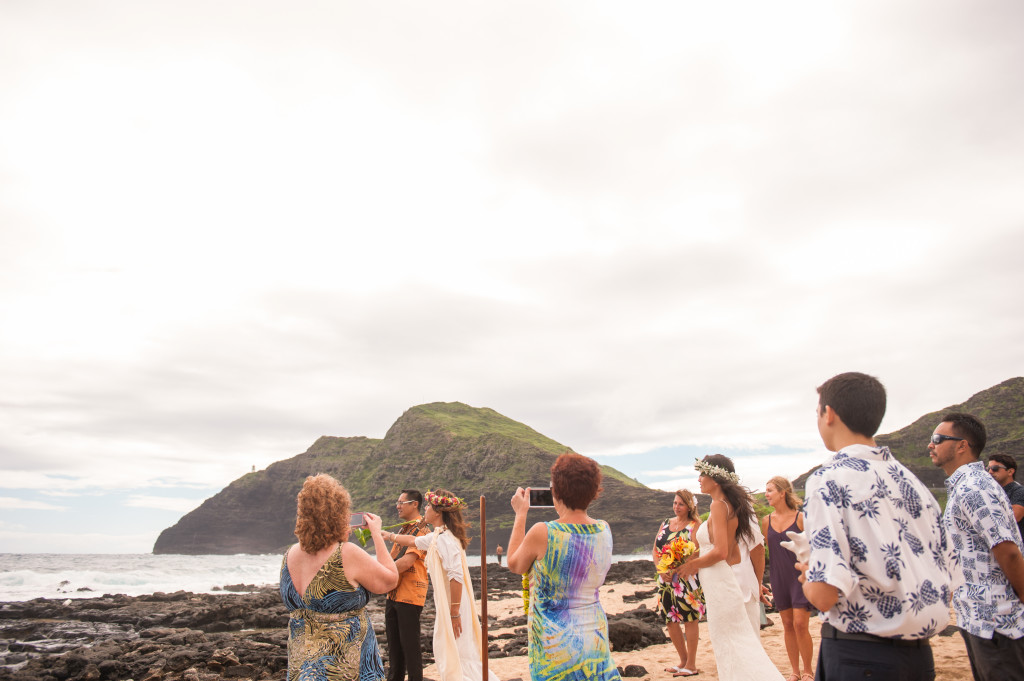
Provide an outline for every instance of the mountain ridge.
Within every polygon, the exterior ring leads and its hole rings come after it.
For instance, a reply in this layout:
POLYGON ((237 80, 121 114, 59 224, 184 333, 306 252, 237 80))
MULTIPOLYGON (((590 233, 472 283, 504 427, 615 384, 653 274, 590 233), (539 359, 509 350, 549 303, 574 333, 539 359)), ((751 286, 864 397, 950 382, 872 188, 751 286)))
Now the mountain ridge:
MULTIPOLYGON (((388 430, 383 438, 321 436, 303 453, 275 463, 263 470, 243 475, 158 536, 153 553, 263 553, 281 551, 294 541, 295 498, 306 476, 322 472, 336 476, 353 496, 353 509, 379 513, 387 524, 397 522, 393 504, 402 488, 433 489, 444 487, 464 497, 469 507, 465 513, 472 526, 470 550, 479 550, 479 494, 487 498, 488 548, 507 543, 514 517, 509 502, 517 486, 547 486, 550 467, 559 454, 572 449, 491 409, 473 407, 457 402, 411 406, 388 430)), ((602 466, 604 492, 590 507, 594 517, 609 519, 618 553, 628 553, 647 548, 657 524, 670 512, 672 493, 649 488, 609 466, 602 466)), ((532 509, 529 522, 555 519, 554 509, 532 509)))

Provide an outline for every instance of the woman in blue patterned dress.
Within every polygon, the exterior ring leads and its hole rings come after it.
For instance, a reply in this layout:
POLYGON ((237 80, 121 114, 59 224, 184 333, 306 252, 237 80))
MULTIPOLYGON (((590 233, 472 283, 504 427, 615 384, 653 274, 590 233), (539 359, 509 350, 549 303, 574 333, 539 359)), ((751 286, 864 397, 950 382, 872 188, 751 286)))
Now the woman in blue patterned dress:
MULTIPOLYGON (((679 576, 679 568, 667 573, 658 573, 658 611, 665 620, 669 636, 679 657, 679 665, 664 669, 670 673, 692 674, 699 671, 696 666, 696 655, 699 638, 699 623, 705 612, 704 596, 697 578, 683 579, 679 576)), ((679 537, 696 543, 695 534, 701 523, 695 497, 689 490, 682 489, 676 491, 673 503, 674 517, 665 520, 657 533, 652 554, 655 565, 659 562, 664 547, 679 537)))
POLYGON ((374 543, 376 558, 347 540, 350 530, 350 498, 348 492, 332 477, 321 474, 308 477, 299 493, 295 533, 300 542, 288 550, 282 562, 280 584, 282 599, 290 612, 288 654, 288 679, 310 681, 343 680, 376 681, 385 678, 380 652, 370 620, 364 608, 372 593, 386 593, 398 584, 398 572, 381 535, 381 518, 368 512, 364 515, 374 543))
POLYGON ((529 574, 529 661, 531 678, 535 681, 608 681, 621 679, 610 654, 607 619, 599 600, 599 588, 603 583, 611 563, 612 537, 607 522, 590 518, 586 509, 600 491, 601 474, 599 466, 593 460, 569 451, 558 458, 551 468, 551 488, 558 520, 535 524, 527 533, 526 518, 529 507, 527 490, 518 488, 511 502, 516 515, 509 543, 508 568, 516 574, 529 574))

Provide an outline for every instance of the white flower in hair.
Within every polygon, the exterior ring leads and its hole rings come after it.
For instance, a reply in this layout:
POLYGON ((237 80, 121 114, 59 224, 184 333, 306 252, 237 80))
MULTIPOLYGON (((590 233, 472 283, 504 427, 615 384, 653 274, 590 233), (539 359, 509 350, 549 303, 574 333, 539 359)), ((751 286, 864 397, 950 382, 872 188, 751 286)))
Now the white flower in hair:
POLYGON ((735 484, 739 484, 739 477, 736 473, 729 471, 721 466, 715 465, 703 460, 695 459, 695 470, 702 474, 717 480, 722 481, 731 482, 735 484))

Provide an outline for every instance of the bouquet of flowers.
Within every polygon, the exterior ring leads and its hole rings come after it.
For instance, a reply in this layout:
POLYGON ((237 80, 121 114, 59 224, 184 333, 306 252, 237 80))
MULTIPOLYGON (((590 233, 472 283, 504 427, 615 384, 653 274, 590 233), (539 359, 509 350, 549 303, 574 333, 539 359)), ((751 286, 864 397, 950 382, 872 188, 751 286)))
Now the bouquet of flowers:
MULTIPOLYGON (((685 539, 681 536, 674 539, 662 548, 656 570, 660 573, 667 573, 672 571, 681 565, 690 557, 698 551, 697 546, 692 540, 685 539)), ((696 584, 691 576, 687 581, 692 587, 696 588, 696 584)))

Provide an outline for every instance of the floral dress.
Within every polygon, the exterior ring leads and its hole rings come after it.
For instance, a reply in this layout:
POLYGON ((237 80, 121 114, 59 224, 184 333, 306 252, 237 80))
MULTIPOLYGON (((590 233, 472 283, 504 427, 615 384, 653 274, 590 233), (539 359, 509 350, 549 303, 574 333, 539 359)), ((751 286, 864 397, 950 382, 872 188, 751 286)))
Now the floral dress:
MULTIPOLYGON (((659 574, 657 583, 659 591, 658 604, 658 612, 664 617, 666 624, 701 620, 705 613, 705 598, 699 582, 696 576, 684 580, 673 574, 666 582, 666 575, 659 574)), ((670 524, 673 518, 664 520, 655 538, 655 549, 660 552, 663 547, 678 537, 682 537, 686 540, 695 540, 691 535, 694 523, 693 521, 677 533, 670 530, 670 524)))
POLYGON ((289 611, 288 668, 287 681, 382 681, 385 675, 374 629, 365 608, 371 596, 364 586, 354 587, 346 580, 340 543, 306 588, 305 594, 299 594, 292 580, 287 564, 287 551, 282 562, 280 577, 280 590, 283 602, 289 611))

